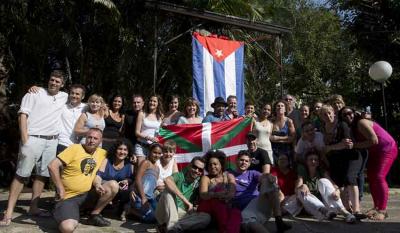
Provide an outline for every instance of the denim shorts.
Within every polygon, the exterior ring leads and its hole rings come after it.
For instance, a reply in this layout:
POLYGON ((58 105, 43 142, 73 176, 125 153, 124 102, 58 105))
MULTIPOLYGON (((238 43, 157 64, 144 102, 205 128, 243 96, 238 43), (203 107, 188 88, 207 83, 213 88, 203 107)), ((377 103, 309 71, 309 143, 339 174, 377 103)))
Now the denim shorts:
POLYGON ((32 172, 33 168, 36 167, 36 175, 45 177, 49 177, 49 172, 47 167, 50 162, 56 157, 56 153, 57 149, 58 139, 48 140, 31 136, 29 136, 27 141, 24 145, 20 144, 18 159, 17 169, 16 174, 21 177, 26 178, 30 177, 32 172))

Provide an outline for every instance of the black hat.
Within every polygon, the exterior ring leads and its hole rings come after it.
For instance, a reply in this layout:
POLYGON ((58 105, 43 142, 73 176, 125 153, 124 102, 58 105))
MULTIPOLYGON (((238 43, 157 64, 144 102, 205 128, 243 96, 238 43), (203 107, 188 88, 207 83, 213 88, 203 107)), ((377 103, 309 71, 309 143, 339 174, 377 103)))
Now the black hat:
POLYGON ((228 105, 225 101, 223 97, 216 97, 214 101, 211 105, 212 109, 213 107, 214 109, 216 104, 221 104, 225 106, 223 107, 227 107, 228 105))
POLYGON ((247 140, 248 139, 254 140, 257 139, 257 135, 252 132, 249 132, 246 136, 247 140))

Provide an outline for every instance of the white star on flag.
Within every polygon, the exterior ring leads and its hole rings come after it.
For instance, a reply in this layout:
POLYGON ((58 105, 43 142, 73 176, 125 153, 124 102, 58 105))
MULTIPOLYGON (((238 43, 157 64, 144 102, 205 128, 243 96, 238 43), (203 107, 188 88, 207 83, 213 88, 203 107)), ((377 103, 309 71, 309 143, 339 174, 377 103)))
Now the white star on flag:
POLYGON ((218 57, 222 57, 223 55, 222 50, 220 50, 216 49, 215 55, 218 57))

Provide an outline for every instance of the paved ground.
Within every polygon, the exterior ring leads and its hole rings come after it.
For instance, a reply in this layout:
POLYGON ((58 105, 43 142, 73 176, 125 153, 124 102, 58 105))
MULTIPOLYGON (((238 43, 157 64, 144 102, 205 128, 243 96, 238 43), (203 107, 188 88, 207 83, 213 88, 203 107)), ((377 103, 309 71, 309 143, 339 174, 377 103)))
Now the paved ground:
MULTIPOLYGON (((326 221, 322 222, 318 222, 308 217, 303 217, 292 219, 286 219, 293 224, 293 229, 287 233, 340 233, 344 232, 359 233, 400 233, 400 189, 391 189, 391 196, 388 210, 389 214, 389 218, 381 222, 368 221, 359 222, 353 225, 346 224, 340 217, 330 222, 326 221)), ((52 218, 32 218, 26 215, 27 208, 29 204, 30 193, 23 193, 17 206, 12 225, 5 228, 0 228, 0 232, 19 233, 53 232, 57 232, 56 225, 52 218)), ((101 228, 80 224, 76 232, 80 233, 87 232, 93 233, 102 232, 134 232, 138 233, 145 232, 156 232, 153 225, 143 224, 129 220, 125 223, 117 220, 111 219, 112 223, 112 227, 101 228)), ((0 190, 0 210, 4 210, 9 192, 0 190)), ((362 204, 364 210, 371 208, 372 204, 371 196, 367 194, 362 204)), ((43 206, 49 205, 51 198, 55 194, 52 192, 47 192, 43 195, 45 196, 43 206)), ((271 233, 276 232, 274 222, 268 222, 267 227, 271 233)), ((217 232, 215 231, 203 231, 206 232, 217 232)))

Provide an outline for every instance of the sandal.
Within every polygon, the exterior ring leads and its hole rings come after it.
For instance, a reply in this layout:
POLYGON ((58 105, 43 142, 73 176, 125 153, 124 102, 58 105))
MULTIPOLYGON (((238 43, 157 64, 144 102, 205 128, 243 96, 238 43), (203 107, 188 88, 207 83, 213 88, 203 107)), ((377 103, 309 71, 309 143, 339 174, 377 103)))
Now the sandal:
POLYGON ((0 220, 0 227, 6 227, 10 225, 11 223, 12 218, 10 218, 12 217, 8 218, 4 216, 2 220, 0 220))
POLYGON ((382 211, 383 210, 379 211, 375 211, 377 212, 370 217, 368 218, 371 220, 381 221, 387 218, 388 218, 388 214, 387 211, 382 211))
POLYGON ((374 207, 375 208, 372 208, 365 212, 365 215, 369 218, 373 216, 377 211, 378 210, 374 207))

